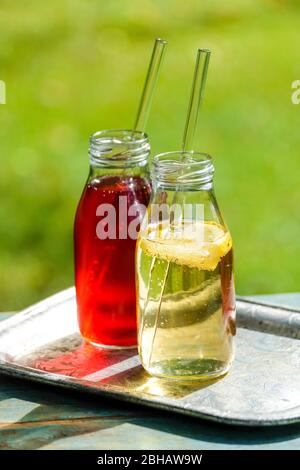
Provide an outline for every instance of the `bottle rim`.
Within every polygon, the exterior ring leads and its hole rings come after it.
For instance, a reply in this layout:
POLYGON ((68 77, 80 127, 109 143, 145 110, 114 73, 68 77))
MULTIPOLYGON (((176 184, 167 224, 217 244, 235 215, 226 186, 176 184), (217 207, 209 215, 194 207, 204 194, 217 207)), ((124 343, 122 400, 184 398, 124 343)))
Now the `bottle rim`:
POLYGON ((148 136, 145 132, 127 129, 111 129, 98 131, 91 135, 89 141, 89 148, 90 160, 92 165, 98 165, 118 167, 125 167, 146 164, 150 153, 150 145, 148 136))
POLYGON ((153 181, 172 187, 174 186, 197 185, 201 185, 211 183, 213 179, 214 171, 213 159, 209 154, 201 152, 191 151, 173 151, 169 152, 161 153, 154 157, 151 174, 153 181))

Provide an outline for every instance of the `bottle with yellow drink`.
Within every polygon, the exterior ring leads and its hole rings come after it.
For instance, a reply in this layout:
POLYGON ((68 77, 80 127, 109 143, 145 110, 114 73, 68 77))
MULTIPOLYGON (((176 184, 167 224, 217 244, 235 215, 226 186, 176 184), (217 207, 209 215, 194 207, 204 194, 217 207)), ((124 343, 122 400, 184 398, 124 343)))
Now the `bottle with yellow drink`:
POLYGON ((138 332, 139 352, 143 366, 153 376, 183 379, 211 379, 225 374, 229 369, 233 359, 233 337, 235 333, 235 298, 232 265, 232 239, 218 208, 213 189, 213 178, 214 168, 212 160, 208 155, 190 151, 161 154, 154 158, 152 173, 153 191, 152 200, 139 235, 137 246, 136 263, 138 302, 138 332))

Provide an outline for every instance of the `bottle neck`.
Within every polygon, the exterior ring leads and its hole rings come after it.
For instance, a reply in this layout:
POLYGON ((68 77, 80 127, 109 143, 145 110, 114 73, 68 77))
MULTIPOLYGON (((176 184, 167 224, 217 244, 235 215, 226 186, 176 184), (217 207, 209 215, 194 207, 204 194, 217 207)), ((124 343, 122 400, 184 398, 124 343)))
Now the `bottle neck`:
POLYGON ((153 190, 157 192, 162 192, 166 191, 171 194, 173 192, 175 197, 177 193, 183 195, 189 193, 193 193, 198 191, 205 192, 209 192, 207 193, 213 192, 214 188, 213 180, 203 183, 199 182, 195 182, 187 184, 170 184, 152 179, 153 183, 153 190))
POLYGON ((123 180, 132 177, 141 177, 149 179, 149 168, 147 160, 144 165, 123 167, 111 167, 107 166, 90 164, 89 180, 99 177, 108 176, 113 176, 122 178, 123 180))
POLYGON ((223 220, 214 194, 213 185, 213 181, 214 167, 212 162, 212 158, 208 155, 195 152, 184 152, 180 151, 161 154, 155 157, 151 173, 153 185, 152 205, 155 210, 150 223, 158 223, 157 214, 163 220, 169 220, 170 224, 177 223, 181 224, 184 220, 188 221, 195 220, 201 222, 206 221, 215 222, 223 225, 223 220))

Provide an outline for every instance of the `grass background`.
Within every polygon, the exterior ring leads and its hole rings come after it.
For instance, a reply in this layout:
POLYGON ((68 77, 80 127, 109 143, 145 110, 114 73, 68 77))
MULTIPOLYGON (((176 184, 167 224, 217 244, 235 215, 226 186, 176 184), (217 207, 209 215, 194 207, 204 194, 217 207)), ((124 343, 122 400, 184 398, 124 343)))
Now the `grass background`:
POLYGON ((7 105, 0 105, 0 309, 19 309, 73 283, 72 244, 72 226, 75 209, 88 171, 88 136, 96 130, 132 126, 154 38, 160 36, 170 40, 148 128, 154 153, 175 149, 180 146, 197 47, 209 47, 213 51, 199 137, 199 149, 215 156, 217 197, 233 236, 235 248, 237 290, 241 294, 299 291, 300 279, 299 207, 300 107, 291 103, 291 82, 300 78, 300 6, 298 1, 270 0, 188 0, 110 0, 53 0, 46 2, 35 0, 0 0, 0 77, 7 85, 7 105))

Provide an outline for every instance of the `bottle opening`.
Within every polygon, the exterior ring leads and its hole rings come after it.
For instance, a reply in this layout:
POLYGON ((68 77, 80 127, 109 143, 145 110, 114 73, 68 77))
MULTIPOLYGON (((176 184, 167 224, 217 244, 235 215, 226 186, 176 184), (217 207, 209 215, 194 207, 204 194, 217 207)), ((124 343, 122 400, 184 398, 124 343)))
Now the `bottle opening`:
POLYGON ((150 153, 150 146, 148 136, 146 133, 138 131, 128 130, 105 130, 94 133, 90 138, 90 147, 89 149, 91 165, 97 165, 119 167, 141 166, 146 164, 150 153))
POLYGON ((213 179, 214 169, 213 161, 211 156, 204 153, 189 151, 177 151, 173 152, 161 153, 154 157, 151 175, 153 180, 159 184, 162 184, 166 187, 174 188, 182 186, 203 185, 211 183, 213 179))

